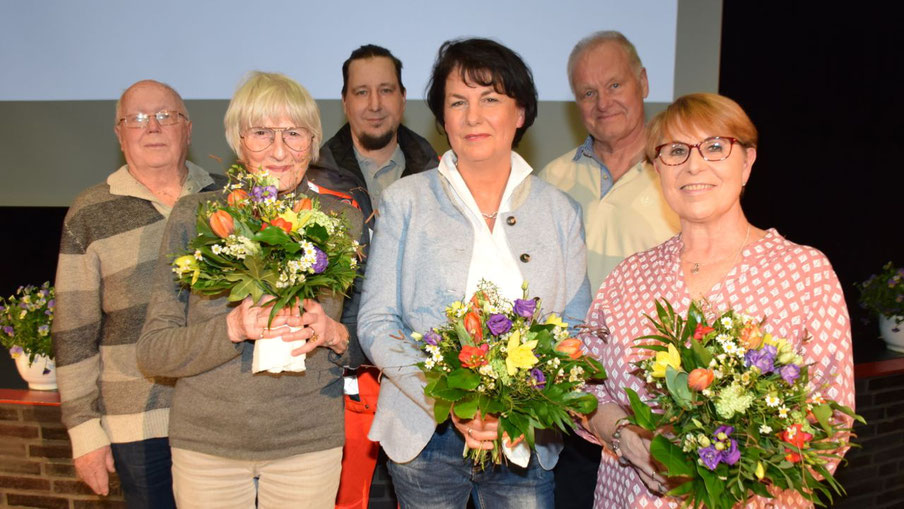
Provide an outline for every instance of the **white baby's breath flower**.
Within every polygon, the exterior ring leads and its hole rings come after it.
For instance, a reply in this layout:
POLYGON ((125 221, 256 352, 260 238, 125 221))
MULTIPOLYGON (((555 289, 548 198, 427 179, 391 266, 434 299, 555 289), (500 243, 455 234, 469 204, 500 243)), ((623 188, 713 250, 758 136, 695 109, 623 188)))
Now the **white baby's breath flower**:
POLYGON ((760 426, 759 430, 761 434, 768 434, 772 433, 773 429, 767 424, 764 424, 760 426))

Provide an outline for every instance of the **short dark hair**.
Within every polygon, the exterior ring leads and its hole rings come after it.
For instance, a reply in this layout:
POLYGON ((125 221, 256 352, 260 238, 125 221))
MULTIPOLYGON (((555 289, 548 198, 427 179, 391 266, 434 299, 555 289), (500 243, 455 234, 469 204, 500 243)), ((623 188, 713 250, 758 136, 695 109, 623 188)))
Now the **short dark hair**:
POLYGON ((516 130, 512 146, 516 147, 526 131, 536 119, 538 98, 531 71, 519 55, 510 49, 493 40, 478 38, 445 41, 440 48, 432 72, 427 92, 427 103, 434 115, 439 129, 443 131, 446 81, 450 73, 457 68, 463 81, 485 86, 492 86, 497 92, 515 99, 517 105, 524 109, 524 124, 516 130))
POLYGON ((341 94, 344 98, 347 91, 349 68, 350 64, 353 60, 357 60, 378 57, 385 57, 390 59, 394 65, 398 82, 402 93, 406 90, 403 84, 401 75, 402 67, 402 62, 397 58, 387 49, 383 47, 371 44, 367 44, 360 47, 352 52, 348 59, 344 62, 342 67, 343 83, 341 94))

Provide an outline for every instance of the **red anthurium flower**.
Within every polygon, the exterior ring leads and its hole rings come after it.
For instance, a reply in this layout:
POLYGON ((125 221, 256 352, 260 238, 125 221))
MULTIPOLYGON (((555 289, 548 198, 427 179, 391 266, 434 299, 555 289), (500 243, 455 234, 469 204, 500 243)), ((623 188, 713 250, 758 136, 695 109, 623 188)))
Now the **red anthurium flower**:
POLYGON ((284 230, 287 234, 292 232, 292 224, 284 219, 282 218, 275 218, 268 223, 266 222, 262 223, 261 227, 261 231, 265 230, 268 226, 273 226, 284 230))
POLYGON ((473 369, 487 364, 488 362, 486 355, 489 349, 489 344, 482 344, 481 346, 477 347, 467 345, 463 346, 458 358, 462 363, 463 367, 473 369))
POLYGON ((464 326, 466 330, 476 342, 480 342, 483 340, 482 333, 482 326, 479 315, 475 312, 471 311, 464 316, 464 326))
POLYGON ((695 340, 700 340, 707 334, 715 330, 713 327, 708 327, 698 323, 693 336, 695 340))

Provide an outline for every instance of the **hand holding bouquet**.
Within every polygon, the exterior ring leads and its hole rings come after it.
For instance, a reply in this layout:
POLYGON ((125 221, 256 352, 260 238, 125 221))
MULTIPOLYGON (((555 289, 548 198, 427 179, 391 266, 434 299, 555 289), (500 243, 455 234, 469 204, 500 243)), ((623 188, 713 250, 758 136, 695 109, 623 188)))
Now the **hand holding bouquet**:
MULTIPOLYGON (((230 180, 225 189, 227 201, 210 201, 199 206, 197 221, 197 236, 190 241, 185 254, 175 258, 172 265, 178 281, 185 287, 201 295, 224 296, 235 303, 249 296, 259 304, 265 296, 270 296, 270 322, 286 306, 292 306, 304 299, 315 299, 322 293, 344 294, 356 278, 358 243, 350 236, 345 218, 321 210, 318 199, 294 194, 278 195, 276 179, 264 172, 252 173, 234 165, 227 173, 230 180)), ((287 354, 293 347, 289 344, 283 345, 278 337, 268 343, 287 354)), ((299 371, 304 369, 303 363, 291 365, 290 370, 299 371)), ((255 346, 255 361, 258 361, 259 345, 265 341, 258 341, 255 346)), ((277 366, 275 372, 284 370, 277 366)))
POLYGON ((848 443, 851 418, 865 422, 849 408, 823 396, 828 385, 815 386, 806 363, 788 340, 764 332, 764 320, 758 321, 735 311, 725 311, 709 325, 696 304, 692 304, 685 319, 677 314, 669 303, 657 303, 657 318, 649 317, 659 334, 638 338, 638 342, 654 339, 654 344, 639 344, 634 347, 653 350, 655 355, 636 364, 640 377, 646 380, 652 400, 644 403, 632 389, 626 389, 634 413, 631 422, 655 433, 650 454, 665 467, 665 473, 678 484, 667 494, 686 498, 691 507, 730 508, 756 495, 772 499, 774 490, 794 490, 816 504, 821 496, 831 499, 830 487, 837 493, 845 492, 826 467, 840 456, 848 443))
MULTIPOLYGON (((445 310, 449 322, 424 334, 411 334, 428 357, 420 366, 429 381, 424 392, 435 400, 434 410, 436 422, 444 422, 452 411, 459 419, 473 419, 477 414, 498 416, 499 435, 490 454, 492 462, 498 464, 503 461, 502 434, 515 439, 523 436, 528 448, 534 449, 536 429, 557 429, 567 431, 575 426, 571 414, 590 414, 596 409, 597 399, 581 390, 587 380, 605 378, 604 370, 596 360, 584 355, 580 340, 569 336, 567 325, 553 314, 540 323, 540 302, 528 298, 525 284, 523 298, 510 302, 501 297, 493 284, 482 281, 473 297, 467 301, 456 301, 445 310)), ((484 466, 488 450, 466 449, 476 465, 484 466)), ((523 458, 524 467, 529 457, 523 458)))

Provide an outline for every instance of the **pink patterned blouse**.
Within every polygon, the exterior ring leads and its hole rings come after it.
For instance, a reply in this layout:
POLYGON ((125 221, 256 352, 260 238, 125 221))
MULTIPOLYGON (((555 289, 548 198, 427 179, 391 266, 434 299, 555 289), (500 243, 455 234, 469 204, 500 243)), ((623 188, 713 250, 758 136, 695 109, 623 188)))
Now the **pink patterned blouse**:
MULTIPOLYGON (((717 311, 732 309, 756 317, 767 316, 765 331, 792 341, 806 361, 814 364, 810 369, 812 384, 817 387, 827 382, 831 385, 822 395, 854 408, 854 381, 849 317, 840 284, 827 258, 816 249, 791 243, 771 228, 763 238, 743 249, 741 259, 707 297, 710 309, 717 311), (800 341, 808 335, 813 339, 805 343, 800 341)), ((586 347, 605 367, 609 379, 593 388, 601 404, 616 402, 627 410, 630 404, 622 388, 631 387, 644 399, 647 395, 643 381, 630 374, 633 362, 650 355, 649 351, 631 348, 635 338, 655 332, 644 314, 655 316, 655 299, 667 299, 681 315, 686 313, 691 301, 678 260, 682 246, 679 234, 659 246, 625 259, 604 281, 588 313, 585 323, 594 328, 604 326, 611 330, 607 344, 589 333, 583 336, 586 347)), ((659 498, 648 490, 633 468, 620 466, 611 451, 604 450, 595 495, 595 509, 678 507, 673 499, 659 498)), ((791 491, 770 500, 756 499, 747 507, 805 507, 810 504, 791 491)))

